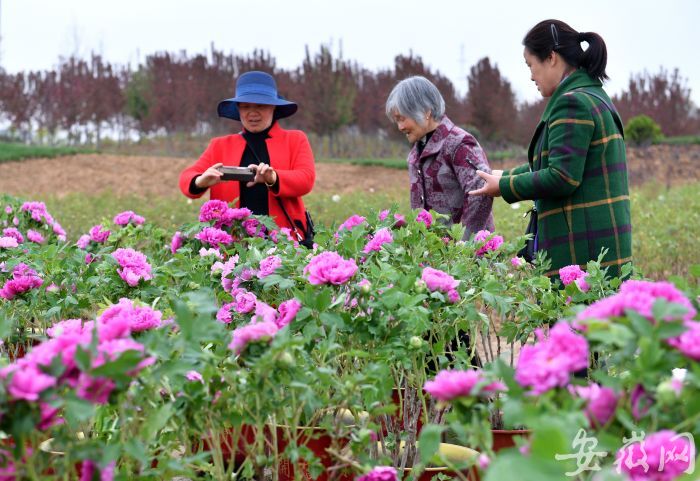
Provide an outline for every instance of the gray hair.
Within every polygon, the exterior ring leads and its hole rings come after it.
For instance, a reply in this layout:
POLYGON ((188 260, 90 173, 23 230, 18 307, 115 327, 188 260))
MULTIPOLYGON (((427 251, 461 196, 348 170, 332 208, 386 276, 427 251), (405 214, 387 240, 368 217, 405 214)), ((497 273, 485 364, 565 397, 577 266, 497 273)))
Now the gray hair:
POLYGON ((436 121, 440 121, 445 113, 445 103, 443 98, 436 86, 429 80, 422 76, 412 76, 401 81, 395 86, 387 98, 385 110, 387 117, 394 122, 393 115, 398 113, 400 115, 411 118, 420 125, 425 125, 426 120, 425 117, 426 113, 430 112, 436 121))

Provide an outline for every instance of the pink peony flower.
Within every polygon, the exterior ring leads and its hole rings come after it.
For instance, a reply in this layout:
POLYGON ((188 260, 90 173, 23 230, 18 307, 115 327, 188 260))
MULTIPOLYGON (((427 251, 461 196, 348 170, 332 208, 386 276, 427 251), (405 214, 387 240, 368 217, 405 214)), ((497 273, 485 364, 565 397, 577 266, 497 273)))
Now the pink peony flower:
POLYGON ((7 237, 0 237, 0 248, 15 248, 19 246, 17 239, 13 237, 5 236, 7 237))
POLYGON ((539 328, 536 332, 538 342, 534 345, 527 345, 522 348, 516 369, 515 378, 520 385, 531 388, 531 394, 541 394, 554 387, 568 385, 571 373, 587 368, 589 360, 589 353, 587 340, 582 336, 576 333, 564 322, 560 322, 550 329, 547 339, 539 328))
POLYGON ((53 232, 56 234, 58 239, 64 242, 66 241, 66 232, 58 222, 54 222, 53 226, 52 227, 53 232))
POLYGON ((27 232, 27 236, 28 240, 34 243, 41 244, 45 241, 44 237, 43 236, 40 232, 30 229, 27 232))
POLYGON ((366 219, 365 217, 357 215, 352 215, 341 224, 337 229, 335 237, 337 238, 342 232, 341 231, 345 230, 350 231, 355 227, 364 223, 365 223, 366 219))
POLYGON ((8 280, 0 290, 0 297, 9 300, 32 289, 40 287, 43 283, 43 281, 34 270, 30 268, 24 263, 18 263, 13 270, 12 279, 8 280))
POLYGON ((230 302, 232 303, 227 303, 223 304, 221 308, 217 311, 216 318, 219 322, 226 324, 230 324, 232 321, 231 309, 235 308, 236 304, 235 302, 230 302))
POLYGON ((259 300, 257 300, 255 304, 255 313, 252 319, 253 322, 275 322, 278 316, 277 311, 266 303, 259 300))
POLYGON ((559 275, 561 279, 564 286, 568 285, 576 280, 585 276, 586 274, 580 267, 579 265, 569 265, 559 269, 559 275))
POLYGON ((368 254, 373 251, 380 251, 383 244, 393 242, 393 237, 390 230, 387 228, 383 228, 378 230, 369 242, 364 246, 363 252, 368 254))
POLYGON ((256 276, 261 279, 270 275, 274 273, 282 264, 282 260, 279 256, 271 255, 260 261, 259 270, 256 276))
POLYGON ((309 282, 314 285, 327 284, 331 284, 338 285, 343 284, 353 277, 358 269, 354 259, 346 260, 341 256, 335 252, 326 251, 312 258, 308 265, 304 269, 304 273, 308 275, 309 282))
POLYGON ((82 399, 92 402, 94 404, 107 404, 110 395, 116 386, 115 382, 112 379, 100 377, 92 377, 85 373, 80 373, 77 383, 75 387, 77 396, 82 399))
POLYGON ((54 220, 48 212, 44 203, 40 202, 30 201, 31 202, 26 202, 21 206, 20 211, 25 212, 29 212, 33 220, 40 223, 45 223, 49 225, 53 224, 54 220))
MULTIPOLYGON (((102 329, 108 326, 117 324, 124 324, 129 332, 139 332, 156 328, 162 326, 162 313, 147 306, 142 306, 135 304, 132 300, 125 298, 121 298, 118 304, 114 304, 103 311, 101 315, 97 317, 98 328, 98 332, 102 333, 102 329)), ((128 335, 127 331, 126 333, 121 335, 128 335)))
POLYGON ((373 468, 370 472, 356 479, 356 481, 398 481, 397 472, 395 468, 386 466, 378 466, 373 468))
POLYGON ((114 472, 116 465, 115 461, 109 462, 101 471, 97 462, 90 460, 84 460, 82 465, 80 481, 94 481, 96 472, 100 474, 99 481, 113 481, 114 477, 114 472))
POLYGON ((474 237, 474 241, 479 243, 484 242, 486 243, 478 249, 476 253, 477 256, 481 256, 490 251, 495 251, 503 244, 504 240, 502 236, 493 234, 487 230, 481 230, 476 233, 474 237))
POLYGON ((448 293, 453 290, 458 286, 460 281, 456 280, 450 275, 442 271, 427 266, 423 271, 421 277, 430 291, 438 291, 448 293))
POLYGON ((623 282, 618 293, 614 295, 600 300, 590 305, 577 316, 577 320, 594 319, 606 319, 625 316, 625 311, 630 310, 634 311, 650 320, 653 320, 652 308, 655 301, 659 299, 682 305, 686 309, 686 313, 681 319, 688 321, 692 320, 696 315, 696 311, 687 297, 669 282, 634 281, 629 280, 623 282))
POLYGON ((76 243, 77 247, 84 250, 85 249, 89 246, 90 242, 90 236, 87 234, 85 234, 80 237, 76 243))
POLYGON ((105 243, 108 239, 111 233, 108 229, 103 230, 103 225, 95 225, 90 229, 89 233, 91 241, 98 243, 105 243))
POLYGON ((125 226, 131 223, 135 225, 142 225, 145 221, 144 217, 136 214, 132 211, 125 211, 116 215, 113 220, 114 224, 122 226, 125 226))
POLYGON ((425 210, 421 210, 417 216, 416 221, 424 223, 427 228, 430 228, 433 222, 433 218, 429 211, 425 210))
POLYGON ((243 290, 235 295, 235 311, 241 314, 246 314, 252 312, 256 306, 257 298, 255 294, 248 291, 243 290))
POLYGON ((176 231, 171 240, 171 242, 170 249, 172 254, 175 254, 180 248, 183 244, 183 240, 184 238, 183 234, 179 231, 176 231))
POLYGON ((56 378, 41 372, 34 364, 29 364, 21 368, 14 371, 8 387, 8 393, 15 399, 23 399, 32 402, 37 401, 41 393, 47 389, 56 385, 56 378))
POLYGON ((596 383, 592 383, 587 386, 570 386, 569 389, 571 393, 587 401, 585 413, 590 422, 592 427, 605 425, 611 418, 614 414, 620 397, 612 388, 606 387, 602 387, 596 383))
POLYGON ((204 379, 200 373, 194 370, 191 370, 187 372, 185 376, 187 380, 195 382, 199 382, 204 383, 204 379))
POLYGON ((400 214, 394 214, 394 218, 395 222, 394 223, 393 228, 398 228, 402 227, 406 225, 406 221, 404 216, 400 214))
POLYGON ((514 257, 511 259, 511 263, 513 267, 518 268, 524 266, 526 263, 525 259, 524 259, 520 257, 514 257))
POLYGON ((264 228, 257 219, 250 218, 243 221, 242 225, 248 236, 254 237, 255 236, 259 236, 264 237, 264 228), (260 230, 257 228, 260 227, 260 230))
POLYGON ((213 227, 206 227, 201 231, 194 237, 199 240, 204 244, 208 244, 214 247, 219 247, 222 245, 228 245, 232 243, 233 239, 231 235, 224 231, 220 229, 213 227))
POLYGON ((9 227, 10 228, 5 228, 3 231, 3 236, 5 237, 9 237, 13 238, 18 242, 16 243, 20 244, 24 242, 24 238, 19 230, 15 228, 9 227))
POLYGON ((223 260, 223 256, 219 250, 219 249, 213 247, 208 249, 202 247, 199 252, 200 257, 201 257, 213 256, 223 260))
POLYGON ((227 202, 220 200, 209 200, 202 205, 200 209, 199 221, 202 222, 216 221, 220 221, 226 212, 229 208, 227 202))
POLYGON ((680 477, 686 472, 690 473, 696 455, 694 443, 688 433, 680 434, 670 430, 663 430, 652 434, 635 442, 630 442, 634 439, 626 440, 625 446, 618 451, 615 463, 619 472, 624 472, 630 481, 672 481, 680 477))
POLYGON ((276 325, 281 329, 292 322, 301 308, 302 306, 301 302, 294 298, 289 300, 288 300, 281 303, 278 308, 279 316, 275 320, 276 325))
POLYGON ((248 344, 252 342, 256 342, 269 341, 277 332, 279 330, 276 323, 267 321, 269 322, 254 322, 238 328, 233 331, 232 340, 228 347, 237 354, 239 354, 243 352, 248 344))
POLYGON ((424 386, 424 390, 440 401, 450 401, 456 398, 470 396, 487 395, 506 390, 506 386, 499 381, 488 383, 482 371, 473 369, 475 370, 441 370, 432 381, 427 381, 424 386))
POLYGON ((460 298, 459 292, 457 290, 453 289, 449 291, 448 292, 448 301, 453 304, 459 302, 460 298))
POLYGON ((148 280, 152 279, 151 270, 151 266, 148 264, 146 256, 142 253, 130 248, 119 248, 112 253, 112 257, 116 260, 120 266, 117 271, 120 277, 130 286, 137 286, 141 279, 148 280))
POLYGON ((388 209, 387 209, 380 211, 380 213, 378 215, 378 219, 380 222, 386 220, 387 217, 390 212, 388 209))
POLYGON ((692 321, 685 321, 683 326, 687 329, 682 334, 676 337, 667 339, 667 343, 678 350, 687 357, 696 361, 700 361, 700 322, 692 321))

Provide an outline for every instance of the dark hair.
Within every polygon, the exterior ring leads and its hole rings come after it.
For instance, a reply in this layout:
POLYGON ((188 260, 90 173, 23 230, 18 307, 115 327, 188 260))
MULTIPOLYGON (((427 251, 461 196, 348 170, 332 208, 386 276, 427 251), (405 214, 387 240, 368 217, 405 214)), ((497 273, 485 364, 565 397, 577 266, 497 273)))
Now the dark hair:
POLYGON ((607 51, 605 43, 601 36, 593 32, 578 32, 567 24, 559 20, 550 19, 542 21, 533 27, 526 35, 523 40, 523 45, 534 55, 543 61, 554 51, 560 55, 568 64, 576 68, 584 68, 592 78, 598 78, 601 82, 609 78, 605 72, 607 61, 607 51), (590 46, 584 51, 580 45, 585 40, 590 46))

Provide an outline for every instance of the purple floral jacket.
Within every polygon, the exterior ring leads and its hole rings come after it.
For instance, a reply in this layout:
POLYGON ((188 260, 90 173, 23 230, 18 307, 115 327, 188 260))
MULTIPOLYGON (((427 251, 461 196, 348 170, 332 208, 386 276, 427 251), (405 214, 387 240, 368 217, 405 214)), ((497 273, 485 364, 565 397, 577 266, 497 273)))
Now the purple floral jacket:
POLYGON ((465 239, 480 230, 486 229, 493 232, 494 226, 492 211, 493 198, 488 196, 469 196, 467 192, 481 187, 484 183, 476 173, 477 169, 490 173, 491 169, 483 149, 472 135, 457 126, 445 115, 441 122, 429 140, 420 157, 415 144, 408 155, 408 164, 410 184, 410 206, 415 209, 423 208, 449 215, 453 223, 461 222, 466 228, 465 239))

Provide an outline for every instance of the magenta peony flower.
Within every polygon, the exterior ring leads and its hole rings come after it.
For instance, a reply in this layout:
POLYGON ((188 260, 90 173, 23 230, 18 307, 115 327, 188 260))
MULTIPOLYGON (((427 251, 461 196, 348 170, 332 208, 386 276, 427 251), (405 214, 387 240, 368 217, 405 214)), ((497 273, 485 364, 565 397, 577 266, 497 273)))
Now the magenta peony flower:
POLYGON ((450 401, 456 398, 470 396, 487 395, 506 390, 506 386, 499 381, 488 383, 482 371, 474 369, 472 370, 446 370, 440 371, 432 381, 427 381, 424 386, 424 390, 440 401, 450 401))
POLYGON ((27 236, 28 240, 34 243, 41 244, 45 241, 44 237, 43 236, 40 232, 30 229, 27 232, 27 236))
POLYGON ((268 341, 277 334, 278 328, 274 322, 254 322, 238 328, 233 331, 232 340, 228 347, 237 354, 241 354, 249 343, 254 342, 268 341))
POLYGON ((171 240, 171 242, 170 249, 172 254, 175 254, 180 248, 183 244, 183 240, 184 238, 183 234, 179 231, 176 231, 171 240))
POLYGON ((504 240, 502 236, 493 234, 487 230, 481 230, 476 233, 474 237, 474 241, 479 243, 484 242, 486 243, 478 249, 476 253, 477 256, 481 256, 490 251, 495 251, 503 244, 504 240))
POLYGON ((393 237, 390 230, 387 228, 383 228, 378 230, 369 242, 364 246, 363 252, 368 254, 373 251, 380 251, 383 244, 393 242, 393 237))
POLYGON ((667 339, 667 343, 689 358, 700 362, 700 322, 692 321, 685 321, 684 324, 686 331, 679 336, 667 339))
POLYGON ((279 256, 271 255, 260 261, 259 270, 256 276, 261 279, 270 275, 274 273, 282 264, 282 260, 279 256))
POLYGON ((356 481, 398 481, 397 472, 395 468, 386 466, 378 466, 373 468, 370 472, 356 479, 356 481))
POLYGON ((402 227, 406 225, 406 221, 404 216, 400 214, 394 214, 394 218, 395 222, 394 223, 393 228, 398 228, 402 227))
POLYGON ((457 290, 453 289, 449 291, 448 292, 448 301, 453 304, 459 302, 460 298, 459 292, 457 290))
POLYGON ((15 228, 9 227, 10 228, 5 228, 3 231, 3 236, 5 237, 9 237, 13 238, 18 242, 16 243, 20 244, 24 242, 24 238, 19 230, 15 228))
POLYGON ((577 316, 577 320, 594 319, 606 319, 624 316, 626 310, 634 311, 650 320, 653 320, 652 309, 655 299, 663 299, 669 302, 679 304, 686 308, 686 313, 681 319, 688 321, 692 320, 696 315, 696 311, 687 297, 669 282, 657 282, 628 280, 623 282, 618 293, 609 297, 600 300, 592 304, 577 316))
POLYGON ((24 263, 18 263, 13 270, 12 279, 8 280, 0 290, 0 297, 9 300, 32 289, 40 287, 43 283, 43 281, 34 270, 30 268, 24 263))
POLYGON ((97 462, 90 460, 85 460, 82 465, 80 481, 94 481, 96 472, 100 473, 99 481, 113 481, 116 463, 115 461, 109 462, 101 471, 97 462))
POLYGON ((328 251, 320 254, 312 258, 308 265, 304 269, 304 273, 308 275, 309 282, 314 285, 327 284, 331 284, 338 285, 343 284, 353 277, 358 269, 354 259, 346 260, 341 256, 335 252, 328 251))
POLYGON ((146 280, 152 279, 151 270, 151 266, 148 264, 146 256, 142 253, 130 248, 119 248, 112 253, 112 257, 116 260, 120 266, 117 271, 120 277, 130 286, 137 286, 141 279, 146 280))
POLYGON ((219 200, 209 200, 202 205, 200 209, 199 222, 219 221, 220 222, 225 213, 229 209, 228 205, 225 201, 219 200))
POLYGON ((694 443, 691 436, 687 433, 679 434, 670 430, 662 430, 647 436, 636 442, 626 441, 626 445, 618 451, 615 463, 619 472, 624 472, 630 481, 672 481, 680 477, 686 472, 690 473, 696 455, 694 443))
POLYGON ((90 229, 89 233, 91 241, 98 243, 105 243, 108 239, 111 233, 108 229, 103 230, 103 225, 95 225, 90 229))
POLYGON ((67 319, 56 323, 50 327, 46 331, 46 335, 51 338, 56 338, 64 335, 70 333, 81 334, 83 331, 83 321, 80 319, 67 319))
POLYGON ((416 221, 424 223, 427 228, 430 228, 433 222, 433 218, 429 211, 425 210, 421 210, 417 216, 416 221))
POLYGON ((53 226, 52 227, 53 232, 56 234, 58 239, 64 242, 66 241, 66 232, 58 222, 54 222, 53 226))
POLYGON ((338 228, 336 232, 336 238, 342 233, 341 231, 345 230, 350 231, 355 227, 365 222, 367 218, 355 214, 351 216, 342 223, 338 228))
POLYGON ((31 202, 26 202, 21 206, 20 211, 25 212, 29 212, 33 220, 40 223, 45 223, 51 226, 54 222, 54 220, 48 212, 44 203, 40 202, 30 201, 31 202))
POLYGON ((568 285, 576 280, 585 276, 586 274, 580 267, 579 265, 568 265, 559 269, 559 275, 561 279, 564 286, 568 285))
POLYGON ((107 404, 110 395, 116 386, 115 382, 109 378, 93 377, 85 373, 80 373, 77 383, 75 387, 77 396, 82 399, 92 402, 94 404, 107 404))
POLYGON ((111 306, 104 310, 97 320, 100 339, 104 339, 101 334, 106 327, 117 324, 124 324, 128 330, 127 332, 115 337, 119 337, 126 335, 130 332, 139 332, 156 328, 162 326, 162 313, 147 306, 136 305, 132 300, 125 298, 120 298, 119 303, 111 306))
POLYGON ((516 369, 515 378, 520 385, 531 388, 531 394, 541 394, 557 386, 566 386, 569 382, 570 374, 587 367, 589 360, 589 353, 587 340, 582 336, 576 333, 564 322, 559 322, 550 329, 547 339, 539 328, 536 332, 538 342, 534 345, 527 345, 522 348, 516 369))
POLYGON ((264 233, 265 229, 260 223, 257 219, 250 218, 243 221, 242 225, 248 236, 252 237, 257 236, 264 237, 264 233), (260 230, 257 228, 260 227, 260 230))
POLYGON ((281 303, 278 308, 279 316, 275 320, 276 324, 280 329, 291 323, 294 319, 302 306, 301 302, 294 298, 289 300, 288 300, 281 303))
POLYGON ((219 247, 222 245, 230 245, 233 241, 233 237, 226 232, 220 229, 213 227, 206 227, 201 231, 194 237, 199 240, 204 244, 208 244, 214 247, 219 247))
POLYGON ((253 322, 275 322, 278 316, 278 314, 276 310, 266 303, 256 299, 255 308, 255 313, 252 319, 253 322))
POLYGON ((430 291, 438 291, 446 293, 456 289, 460 281, 456 280, 450 275, 442 271, 427 266, 423 271, 420 279, 425 282, 425 284, 430 291))
POLYGON ((125 211, 116 215, 113 219, 114 224, 121 226, 125 226, 131 223, 135 225, 142 225, 145 221, 144 217, 136 214, 132 211, 125 211))
POLYGON ((612 388, 606 387, 602 387, 596 383, 590 383, 589 386, 570 386, 569 389, 571 393, 579 397, 588 401, 586 407, 586 415, 590 422, 592 427, 605 425, 614 414, 620 397, 612 388))
POLYGON ((89 246, 90 242, 90 236, 87 234, 85 234, 80 237, 76 243, 77 247, 84 250, 85 249, 89 246))
POLYGON ((33 364, 26 364, 23 368, 14 370, 8 388, 8 393, 15 399, 23 399, 32 402, 38 401, 40 395, 43 391, 56 385, 56 378, 42 372, 33 364))
POLYGON ((378 215, 378 219, 380 222, 386 220, 390 212, 388 209, 387 209, 380 211, 380 213, 378 215))

